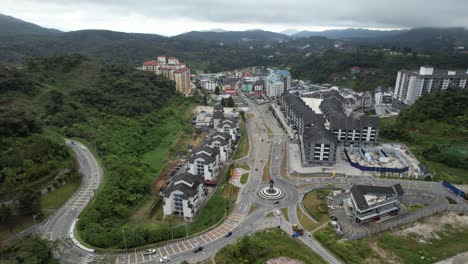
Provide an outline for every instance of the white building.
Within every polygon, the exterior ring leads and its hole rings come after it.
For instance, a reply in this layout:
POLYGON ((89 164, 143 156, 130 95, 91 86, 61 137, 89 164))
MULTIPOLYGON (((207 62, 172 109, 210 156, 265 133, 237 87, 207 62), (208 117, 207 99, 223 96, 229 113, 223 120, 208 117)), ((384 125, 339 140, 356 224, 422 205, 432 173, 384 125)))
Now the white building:
POLYGON ((236 121, 235 121, 228 119, 222 119, 216 128, 218 132, 220 132, 225 133, 230 135, 232 140, 235 141, 237 140, 237 136, 239 132, 239 123, 236 121))
POLYGON ((163 190, 163 200, 164 198, 163 211, 164 215, 178 215, 191 220, 196 214, 205 196, 203 190, 203 178, 199 176, 188 173, 184 173, 177 175, 173 178, 171 183, 163 190))
POLYGON ((270 97, 277 97, 281 95, 285 90, 289 90, 291 87, 291 77, 289 71, 284 70, 270 69, 269 70, 269 74, 266 78, 266 95, 270 97))
POLYGON ((211 148, 207 146, 205 146, 200 149, 194 152, 188 160, 188 172, 195 175, 202 176, 205 181, 210 181, 214 180, 217 176, 219 171, 219 163, 220 161, 219 150, 215 148, 211 148))
POLYGON ((224 134, 224 138, 223 136, 218 136, 214 138, 212 137, 205 142, 205 145, 210 147, 211 148, 215 148, 219 149, 220 161, 224 162, 228 160, 232 153, 232 140, 230 136, 230 135, 222 133, 219 134, 224 134))
POLYGON ((433 67, 423 66, 418 70, 402 70, 398 71, 393 98, 408 105, 412 104, 421 96, 439 90, 445 90, 450 87, 463 89, 468 86, 468 70, 435 70, 433 67))

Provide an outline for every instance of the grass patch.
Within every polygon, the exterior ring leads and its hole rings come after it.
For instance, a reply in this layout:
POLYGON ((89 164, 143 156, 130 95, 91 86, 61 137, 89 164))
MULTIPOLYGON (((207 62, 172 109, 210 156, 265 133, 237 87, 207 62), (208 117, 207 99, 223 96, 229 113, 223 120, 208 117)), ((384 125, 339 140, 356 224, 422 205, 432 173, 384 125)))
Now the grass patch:
POLYGON ((437 262, 468 250, 468 228, 452 228, 450 226, 439 232, 436 232, 440 239, 433 238, 425 243, 419 243, 420 238, 413 236, 399 236, 386 232, 379 235, 378 241, 378 245, 382 248, 395 254, 401 259, 403 263, 430 263, 437 262))
POLYGON ((35 224, 34 223, 32 216, 28 215, 29 216, 19 216, 15 217, 15 222, 9 226, 5 225, 4 224, 0 225, 0 241, 3 241, 26 229, 35 224))
POLYGON ((257 210, 258 208, 256 204, 252 204, 249 209, 248 214, 250 214, 257 210))
POLYGON ((244 157, 248 154, 250 146, 249 145, 249 141, 248 134, 247 132, 245 123, 241 120, 240 122, 241 138, 236 150, 236 152, 234 158, 234 159, 238 159, 244 157))
POLYGON ((63 185, 59 188, 42 196, 40 202, 41 210, 46 218, 53 213, 57 209, 61 207, 78 189, 81 183, 77 181, 69 181, 63 185))
POLYGON ((366 239, 356 240, 344 240, 337 237, 333 229, 329 225, 327 227, 319 230, 312 235, 322 244, 322 245, 345 263, 359 264, 364 263, 383 263, 385 259, 383 259, 372 250, 367 243, 366 239))
POLYGON ((427 207, 427 205, 425 204, 418 204, 416 205, 412 205, 408 210, 409 213, 414 212, 420 209, 427 207))
POLYGON ((274 217, 274 213, 272 212, 270 212, 264 217, 269 218, 273 218, 274 217))
POLYGON ((457 204, 457 202, 451 198, 449 197, 445 197, 449 203, 450 204, 457 204))
POLYGON ((219 253, 215 257, 215 263, 253 263, 257 264, 264 263, 269 259, 284 256, 303 261, 305 263, 326 263, 323 259, 305 245, 290 237, 288 234, 281 230, 277 229, 267 229, 256 233, 252 236, 243 237, 240 241, 235 244, 229 245, 221 249, 219 253))
POLYGON ((287 221, 289 221, 288 210, 288 208, 282 208, 280 209, 281 213, 286 220, 287 221))
POLYGON ((307 231, 312 231, 318 227, 319 225, 311 220, 306 214, 308 213, 304 212, 297 206, 296 209, 296 211, 300 225, 307 231))
POLYGON ((249 173, 245 173, 241 175, 240 181, 242 184, 246 184, 248 179, 249 173))
POLYGON ((250 170, 250 169, 249 165, 245 164, 240 164, 236 163, 235 167, 237 168, 241 168, 246 170, 250 170))
POLYGON ((328 220, 328 212, 327 205, 325 199, 326 196, 328 192, 328 190, 320 189, 322 190, 315 190, 310 192, 305 195, 303 201, 303 205, 306 211, 318 222, 324 222, 328 220))
POLYGON ((285 145, 284 156, 283 154, 283 159, 280 166, 280 172, 283 177, 287 177, 288 163, 287 165, 288 158, 287 160, 288 156, 287 145, 285 145))
POLYGON ((265 181, 269 181, 270 179, 270 170, 271 154, 271 146, 270 148, 270 152, 269 150, 270 155, 269 156, 266 164, 263 170, 262 180, 265 181))

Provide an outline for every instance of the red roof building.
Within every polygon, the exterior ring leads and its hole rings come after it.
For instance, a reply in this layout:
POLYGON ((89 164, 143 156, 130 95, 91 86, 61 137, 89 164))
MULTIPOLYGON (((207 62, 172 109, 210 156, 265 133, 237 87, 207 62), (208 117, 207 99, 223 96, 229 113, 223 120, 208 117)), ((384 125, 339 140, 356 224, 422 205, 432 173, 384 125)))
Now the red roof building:
POLYGON ((150 60, 145 62, 144 61, 143 65, 146 66, 158 65, 158 62, 155 60, 150 60))

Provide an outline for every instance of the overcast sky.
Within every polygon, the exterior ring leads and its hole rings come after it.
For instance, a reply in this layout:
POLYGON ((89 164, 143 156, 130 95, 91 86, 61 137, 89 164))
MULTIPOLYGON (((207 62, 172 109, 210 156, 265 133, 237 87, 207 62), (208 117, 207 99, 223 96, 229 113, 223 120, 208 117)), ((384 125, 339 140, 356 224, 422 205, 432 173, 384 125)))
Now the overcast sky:
POLYGON ((154 33, 165 35, 174 35, 193 30, 204 30, 218 28, 229 30, 243 30, 257 28, 273 31, 280 31, 290 28, 302 30, 322 30, 326 29, 356 27, 383 29, 391 29, 421 27, 444 27, 459 26, 468 27, 468 0, 0 0, 0 13, 16 17, 43 26, 67 31, 83 29, 105 29, 128 32, 154 33))

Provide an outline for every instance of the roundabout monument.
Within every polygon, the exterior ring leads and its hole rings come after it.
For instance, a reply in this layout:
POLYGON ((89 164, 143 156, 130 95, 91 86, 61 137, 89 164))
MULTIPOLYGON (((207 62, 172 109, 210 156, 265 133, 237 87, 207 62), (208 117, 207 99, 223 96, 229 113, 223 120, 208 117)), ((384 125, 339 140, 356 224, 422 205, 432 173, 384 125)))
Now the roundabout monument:
POLYGON ((270 179, 269 184, 269 186, 264 187, 258 191, 258 194, 261 198, 269 200, 274 200, 282 198, 284 196, 284 192, 280 189, 278 187, 274 187, 274 183, 273 179, 270 179))

